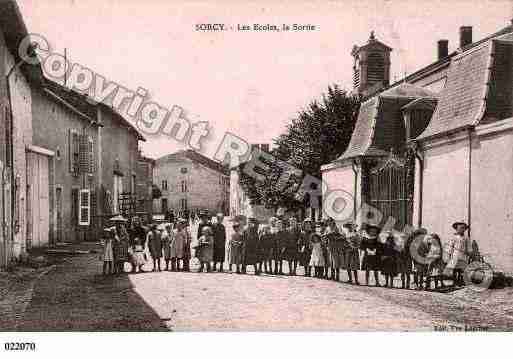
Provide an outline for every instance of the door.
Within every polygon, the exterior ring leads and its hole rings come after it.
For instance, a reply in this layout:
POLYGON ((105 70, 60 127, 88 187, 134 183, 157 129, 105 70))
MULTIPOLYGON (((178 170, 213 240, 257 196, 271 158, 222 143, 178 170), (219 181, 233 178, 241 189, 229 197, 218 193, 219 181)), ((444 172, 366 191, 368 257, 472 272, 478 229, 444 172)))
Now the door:
POLYGON ((399 230, 403 229, 405 225, 412 225, 413 207, 413 185, 409 175, 413 169, 413 164, 408 164, 406 160, 391 154, 384 164, 370 171, 369 176, 369 204, 380 211, 385 222, 390 217, 395 220, 395 229, 399 230))
POLYGON ((28 191, 26 211, 28 220, 28 234, 27 239, 31 240, 30 247, 38 247, 48 245, 50 216, 49 211, 49 180, 48 175, 49 165, 49 159, 47 156, 31 152, 27 153, 27 178, 28 182, 27 187, 28 191))

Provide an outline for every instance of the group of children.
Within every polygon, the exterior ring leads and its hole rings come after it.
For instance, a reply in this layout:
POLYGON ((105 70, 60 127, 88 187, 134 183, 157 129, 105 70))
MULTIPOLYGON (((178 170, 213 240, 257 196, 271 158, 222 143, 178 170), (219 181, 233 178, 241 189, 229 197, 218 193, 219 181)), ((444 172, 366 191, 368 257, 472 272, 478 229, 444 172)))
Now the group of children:
POLYGON ((256 275, 264 272, 268 274, 283 275, 283 261, 288 263, 289 275, 295 275, 298 267, 303 267, 304 275, 339 281, 341 269, 347 273, 347 282, 359 284, 358 270, 365 271, 365 284, 369 285, 371 271, 376 286, 381 286, 379 273, 385 277, 385 287, 393 287, 395 278, 400 276, 402 288, 410 288, 412 275, 416 289, 430 289, 432 279, 435 287, 444 286, 444 279, 452 279, 455 285, 464 285, 463 272, 472 255, 473 249, 465 233, 469 226, 463 222, 453 223, 455 233, 444 249, 439 235, 422 228, 406 233, 394 231, 383 231, 378 225, 366 224, 359 230, 354 222, 347 222, 340 228, 333 219, 316 223, 314 229, 312 220, 306 219, 300 227, 295 217, 290 218, 286 228, 284 220, 272 217, 267 224, 259 225, 254 218, 250 218, 247 228, 241 231, 241 223, 233 223, 234 233, 229 242, 229 254, 228 259, 231 271, 236 266, 236 273, 246 273, 246 265, 254 265, 256 275))
MULTIPOLYGON (((256 276, 262 273, 283 275, 283 263, 288 262, 288 275, 296 275, 298 267, 303 267, 304 275, 339 281, 341 269, 347 273, 347 282, 359 284, 359 270, 365 271, 365 284, 369 285, 371 271, 376 286, 381 286, 379 273, 385 277, 385 287, 393 287, 395 278, 399 275, 402 288, 411 288, 411 275, 416 289, 429 289, 434 278, 434 287, 444 286, 444 279, 452 279, 455 286, 464 284, 463 271, 476 252, 475 246, 471 244, 466 234, 469 225, 463 222, 453 223, 454 234, 443 248, 439 235, 422 228, 406 233, 394 231, 383 231, 378 225, 366 224, 359 230, 354 222, 344 223, 341 229, 333 219, 314 223, 306 218, 300 226, 295 216, 287 220, 271 217, 268 224, 259 224, 255 218, 249 218, 247 226, 243 229, 240 222, 233 222, 233 233, 227 244, 227 260, 232 273, 246 273, 247 266, 253 266, 256 276)), ((187 220, 179 219, 174 230, 171 223, 164 225, 152 225, 148 231, 136 217, 127 231, 122 220, 115 222, 115 226, 106 229, 102 257, 104 274, 124 272, 124 263, 129 262, 132 266, 132 273, 141 268, 148 260, 145 247, 153 260, 153 271, 161 271, 161 258, 165 260, 167 270, 189 270, 189 260, 195 257, 199 265, 199 272, 211 270, 211 261, 220 261, 220 272, 223 268, 224 247, 219 259, 214 258, 214 236, 211 224, 200 226, 197 238, 191 241, 187 220)))
POLYGON ((138 217, 133 217, 128 231, 125 226, 128 221, 119 215, 109 220, 115 225, 104 229, 104 234, 102 241, 103 249, 99 258, 103 263, 103 275, 125 273, 125 263, 131 264, 131 273, 144 272, 143 267, 148 261, 148 251, 153 262, 153 271, 161 271, 161 260, 164 259, 166 265, 165 270, 177 271, 181 270, 188 271, 189 267, 191 237, 187 227, 189 223, 182 219, 176 220, 176 225, 168 223, 158 225, 153 224, 148 227, 143 226, 138 217))

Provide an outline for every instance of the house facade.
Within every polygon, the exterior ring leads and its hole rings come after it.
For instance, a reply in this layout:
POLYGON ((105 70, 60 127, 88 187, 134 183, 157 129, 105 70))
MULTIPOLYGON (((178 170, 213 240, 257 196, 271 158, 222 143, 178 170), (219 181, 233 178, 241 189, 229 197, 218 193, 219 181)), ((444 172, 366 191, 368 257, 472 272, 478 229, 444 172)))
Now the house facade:
POLYGON ((225 216, 229 214, 230 179, 227 169, 219 163, 193 150, 184 150, 155 159, 154 182, 160 189, 162 194, 161 198, 154 200, 154 212, 165 214, 172 210, 177 214, 183 214, 185 210, 189 212, 207 208, 211 213, 223 212, 225 216))
POLYGON ((155 159, 144 156, 140 151, 138 161, 136 177, 136 201, 137 199, 136 211, 139 216, 144 217, 147 221, 151 220, 153 212, 153 172, 155 165, 155 159))
POLYGON ((332 190, 343 190, 351 196, 352 218, 360 222, 380 222, 399 229, 409 226, 422 226, 441 235, 443 242, 449 238, 453 221, 462 220, 470 224, 470 235, 477 243, 486 260, 499 270, 513 272, 513 177, 512 167, 513 159, 512 135, 513 77, 513 29, 510 25, 486 38, 476 42, 472 42, 472 28, 464 25, 460 30, 460 43, 456 50, 449 53, 447 40, 438 41, 438 57, 436 61, 392 85, 383 88, 380 83, 388 83, 387 75, 382 66, 384 59, 373 65, 369 59, 385 58, 390 48, 376 45, 374 36, 358 51, 353 50, 353 56, 368 52, 364 63, 359 56, 355 57, 355 78, 373 72, 373 76, 366 81, 367 87, 363 89, 354 84, 357 91, 366 91, 352 138, 348 147, 338 159, 322 167, 325 197, 332 190))
MULTIPOLYGON (((0 232, 0 267, 5 266, 24 255, 31 245, 44 244, 48 242, 49 224, 46 217, 41 218, 42 235, 27 241, 27 231, 32 221, 31 213, 32 203, 28 189, 31 183, 28 169, 31 165, 31 157, 39 150, 32 145, 32 99, 30 87, 39 82, 41 75, 41 68, 36 65, 32 66, 23 62, 18 53, 18 45, 28 33, 17 5, 15 1, 5 1, 2 5, 2 11, 0 15, 0 71, 3 75, 0 80, 0 130, 2 134, 0 142, 0 219, 3 228, 0 232)), ((44 171, 48 165, 48 158, 44 157, 41 161, 41 166, 43 170, 39 179, 43 190, 41 196, 37 198, 36 203, 44 208, 49 202, 48 185, 49 175, 48 171, 44 171)))

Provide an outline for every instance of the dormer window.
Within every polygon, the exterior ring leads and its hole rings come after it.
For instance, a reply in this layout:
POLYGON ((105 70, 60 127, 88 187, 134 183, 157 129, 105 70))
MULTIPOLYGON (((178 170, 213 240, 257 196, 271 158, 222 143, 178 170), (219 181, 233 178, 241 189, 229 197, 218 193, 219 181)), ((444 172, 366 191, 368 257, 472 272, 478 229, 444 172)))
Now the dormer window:
POLYGON ((406 141, 412 140, 419 136, 425 129, 428 125, 435 109, 437 100, 433 98, 421 98, 411 102, 403 107, 403 117, 406 133, 406 141))

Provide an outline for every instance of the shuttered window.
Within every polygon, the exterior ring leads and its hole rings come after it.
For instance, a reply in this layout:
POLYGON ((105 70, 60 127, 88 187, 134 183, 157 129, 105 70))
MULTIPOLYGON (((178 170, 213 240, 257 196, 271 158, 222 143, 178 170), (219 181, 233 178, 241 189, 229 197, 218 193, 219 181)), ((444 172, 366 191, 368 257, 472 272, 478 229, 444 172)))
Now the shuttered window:
POLYGON ((71 194, 71 217, 72 225, 78 225, 78 215, 79 209, 78 211, 79 205, 79 190, 75 188, 76 189, 72 189, 71 194))
POLYGON ((74 130, 69 130, 69 154, 70 168, 70 172, 75 175, 78 175, 80 168, 80 141, 78 132, 74 130))
POLYGON ((79 225, 84 226, 89 226, 91 221, 91 211, 90 190, 88 189, 82 189, 81 191, 80 189, 79 206, 79 225))

